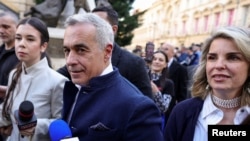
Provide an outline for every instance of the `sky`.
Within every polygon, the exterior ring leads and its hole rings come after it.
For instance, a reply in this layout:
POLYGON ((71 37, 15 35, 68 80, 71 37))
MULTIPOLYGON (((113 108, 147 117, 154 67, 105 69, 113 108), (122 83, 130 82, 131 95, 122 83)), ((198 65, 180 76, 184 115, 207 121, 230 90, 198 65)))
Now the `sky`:
POLYGON ((155 0, 135 0, 132 6, 132 7, 136 9, 137 8, 142 8, 142 9, 150 7, 154 1, 157 1, 155 0))

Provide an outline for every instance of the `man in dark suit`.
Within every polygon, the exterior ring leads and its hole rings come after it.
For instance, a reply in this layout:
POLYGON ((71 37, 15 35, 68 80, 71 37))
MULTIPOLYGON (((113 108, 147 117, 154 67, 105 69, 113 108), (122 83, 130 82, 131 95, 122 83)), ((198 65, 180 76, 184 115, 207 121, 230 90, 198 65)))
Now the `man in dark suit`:
POLYGON ((175 85, 176 101, 179 102, 187 98, 187 90, 188 74, 187 69, 176 61, 174 58, 174 46, 168 43, 164 43, 161 47, 160 49, 166 53, 168 57, 169 60, 168 65, 168 74, 169 78, 173 80, 175 85))
MULTIPOLYGON (((145 95, 151 98, 152 98, 152 89, 150 84, 150 80, 147 74, 146 68, 145 67, 145 63, 143 59, 123 49, 116 43, 115 42, 113 46, 114 46, 112 54, 112 65, 118 68, 119 71, 121 75, 127 79, 133 84, 145 95)), ((109 22, 112 27, 114 34, 116 34, 118 30, 118 15, 116 11, 110 7, 96 7, 92 12, 96 14, 108 22, 109 22)), ((58 69, 58 72, 70 78, 70 76, 67 70, 66 66, 63 67, 58 69)))
MULTIPOLYGON (((174 48, 176 48, 172 45, 167 43, 164 43, 160 48, 160 50, 164 51, 167 55, 169 60, 168 65, 168 75, 170 79, 174 82, 175 91, 175 95, 176 103, 181 101, 187 98, 188 82, 188 73, 186 68, 177 62, 174 58, 174 48)), ((167 111, 169 112, 168 115, 169 115, 172 109, 171 107, 171 109, 167 111)))
POLYGON ((63 45, 67 68, 70 73, 72 80, 65 83, 63 95, 63 106, 62 119, 68 123, 73 137, 78 137, 80 141, 164 141, 161 126, 161 117, 160 112, 153 100, 145 96, 131 83, 121 76, 118 69, 112 65, 111 61, 114 38, 114 34, 110 25, 96 14, 90 13, 78 14, 70 16, 66 21, 66 26, 63 45))

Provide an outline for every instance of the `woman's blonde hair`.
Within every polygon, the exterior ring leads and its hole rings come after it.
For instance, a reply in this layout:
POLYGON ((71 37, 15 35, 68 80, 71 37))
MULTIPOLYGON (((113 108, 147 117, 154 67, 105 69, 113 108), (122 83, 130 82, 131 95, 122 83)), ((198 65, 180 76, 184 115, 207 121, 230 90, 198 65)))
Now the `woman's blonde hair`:
MULTIPOLYGON (((193 83, 191 87, 192 96, 195 97, 199 97, 203 99, 206 97, 209 91, 208 86, 209 86, 207 81, 206 72, 207 55, 209 51, 211 43, 216 39, 221 38, 222 38, 230 40, 235 43, 237 47, 248 62, 249 65, 250 63, 250 29, 242 27, 230 26, 226 26, 228 27, 222 27, 215 30, 211 35, 204 43, 202 47, 202 53, 200 63, 195 72, 193 78, 193 83)), ((245 82, 243 87, 241 105, 250 105, 250 94, 247 90, 248 87, 250 90, 250 77, 248 77, 245 82)))

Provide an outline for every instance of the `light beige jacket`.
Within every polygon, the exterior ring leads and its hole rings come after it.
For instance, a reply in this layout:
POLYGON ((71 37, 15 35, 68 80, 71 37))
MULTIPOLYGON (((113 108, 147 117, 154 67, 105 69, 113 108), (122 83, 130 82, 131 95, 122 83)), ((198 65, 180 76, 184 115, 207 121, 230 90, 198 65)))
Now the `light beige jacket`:
MULTIPOLYGON (((20 80, 16 86, 14 93, 14 99, 12 109, 10 114, 11 116, 11 121, 8 123, 2 119, 2 115, 0 113, 0 127, 6 125, 11 124, 12 122, 13 128, 12 133, 8 140, 13 141, 50 141, 49 136, 48 127, 52 121, 61 117, 61 113, 63 101, 62 102, 63 96, 62 98, 64 85, 68 79, 54 70, 49 67, 46 57, 40 61, 32 66, 25 69, 23 66, 23 71, 20 77, 20 80), (21 138, 14 116, 14 112, 19 109, 19 105, 25 100, 30 100, 34 105, 34 112, 37 118, 37 124, 33 138, 27 137, 21 138)), ((10 74, 8 87, 9 86, 13 75, 13 70, 10 74)), ((2 111, 2 104, 0 108, 2 111)))

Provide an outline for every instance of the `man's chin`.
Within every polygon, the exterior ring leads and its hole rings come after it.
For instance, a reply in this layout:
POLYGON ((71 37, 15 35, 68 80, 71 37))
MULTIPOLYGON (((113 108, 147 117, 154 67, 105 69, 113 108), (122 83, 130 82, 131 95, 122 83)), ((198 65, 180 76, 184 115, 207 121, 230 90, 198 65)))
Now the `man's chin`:
POLYGON ((79 79, 77 79, 71 78, 72 82, 75 84, 83 86, 85 83, 85 82, 79 79))

